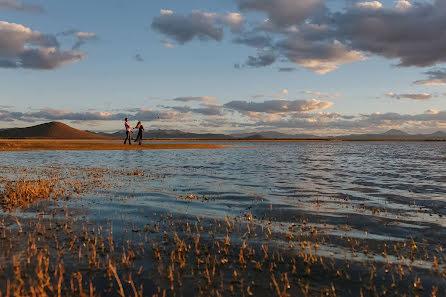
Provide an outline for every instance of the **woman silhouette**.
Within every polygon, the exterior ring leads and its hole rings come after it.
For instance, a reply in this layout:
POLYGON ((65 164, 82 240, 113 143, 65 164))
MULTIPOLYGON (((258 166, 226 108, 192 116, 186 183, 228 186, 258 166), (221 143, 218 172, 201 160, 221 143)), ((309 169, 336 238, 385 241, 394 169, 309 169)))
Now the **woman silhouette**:
POLYGON ((144 129, 143 125, 142 124, 140 120, 134 129, 139 129, 137 136, 135 140, 135 142, 139 141, 139 145, 143 144, 142 143, 142 137, 144 129))

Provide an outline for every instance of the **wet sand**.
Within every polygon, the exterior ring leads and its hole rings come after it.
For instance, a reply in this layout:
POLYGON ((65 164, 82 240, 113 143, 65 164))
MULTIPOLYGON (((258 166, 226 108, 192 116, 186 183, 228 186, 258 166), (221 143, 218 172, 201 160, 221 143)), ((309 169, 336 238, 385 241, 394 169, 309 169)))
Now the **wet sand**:
POLYGON ((21 139, 17 140, 5 139, 0 139, 0 151, 27 151, 50 150, 77 151, 92 151, 115 150, 151 150, 174 149, 219 149, 228 148, 228 146, 219 144, 180 143, 155 143, 147 141, 140 146, 136 143, 132 143, 132 145, 124 145, 121 141, 115 140, 117 141, 89 140, 61 140, 39 139, 21 139))

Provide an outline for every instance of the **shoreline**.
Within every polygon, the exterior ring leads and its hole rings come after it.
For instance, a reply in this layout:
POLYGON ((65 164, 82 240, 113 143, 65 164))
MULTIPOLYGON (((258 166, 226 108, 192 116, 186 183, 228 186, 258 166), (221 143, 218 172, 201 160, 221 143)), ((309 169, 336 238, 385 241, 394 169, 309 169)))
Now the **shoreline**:
POLYGON ((177 150, 182 149, 220 149, 231 148, 230 146, 215 144, 182 143, 152 143, 143 143, 141 146, 136 143, 129 145, 128 144, 124 145, 121 141, 113 140, 109 141, 99 140, 82 140, 38 139, 0 139, 0 152, 13 151, 50 151, 54 150, 65 151, 108 151, 113 150, 117 151, 122 150, 132 151, 145 150, 156 150, 173 149, 177 150))

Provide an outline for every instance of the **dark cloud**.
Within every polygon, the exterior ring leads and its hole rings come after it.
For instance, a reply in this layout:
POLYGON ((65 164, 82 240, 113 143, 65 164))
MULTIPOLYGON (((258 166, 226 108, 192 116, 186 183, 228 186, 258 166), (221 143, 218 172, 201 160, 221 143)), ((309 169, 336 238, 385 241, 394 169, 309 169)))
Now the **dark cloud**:
POLYGON ((83 60, 87 56, 84 52, 73 50, 63 50, 59 49, 59 43, 54 35, 43 34, 37 31, 32 30, 19 24, 11 23, 0 21, 0 67, 7 68, 22 68, 44 70, 50 70, 83 60), (27 46, 32 44, 33 47, 27 46))
POLYGON ((420 94, 412 93, 407 94, 403 94, 387 93, 388 94, 384 94, 388 97, 394 98, 399 100, 400 99, 406 99, 418 101, 430 100, 433 97, 431 96, 433 95, 424 93, 420 94))
POLYGON ((196 38, 203 40, 210 40, 221 41, 223 37, 223 27, 228 26, 233 33, 239 32, 244 22, 243 16, 237 13, 219 14, 194 11, 185 16, 169 10, 162 10, 161 15, 154 18, 151 27, 155 30, 171 38, 181 44, 183 44, 196 38))
POLYGON ((268 36, 259 34, 257 33, 245 33, 233 39, 233 42, 238 44, 242 44, 255 48, 261 48, 270 47, 272 44, 272 38, 268 36))
POLYGON ((308 100, 296 100, 292 101, 286 100, 272 100, 261 102, 234 101, 224 104, 225 108, 245 113, 253 112, 258 113, 268 113, 272 114, 281 113, 286 113, 303 112, 323 109, 331 106, 334 104, 332 102, 322 101, 314 99, 310 99, 308 100))
POLYGON ((19 62, 17 63, 17 67, 40 70, 52 70, 73 63, 78 62, 84 59, 86 55, 84 53, 77 51, 63 51, 52 48, 38 48, 36 49, 29 49, 20 53, 19 58, 19 62))
POLYGON ((348 41, 353 48, 389 58, 400 59, 399 66, 418 66, 422 67, 429 66, 446 61, 446 40, 445 36, 446 28, 446 2, 442 0, 436 0, 432 2, 416 3, 405 7, 401 5, 397 8, 373 7, 362 7, 354 6, 344 12, 334 14, 333 21, 337 28, 337 38, 348 41))
POLYGON ((19 11, 31 13, 43 13, 44 9, 40 6, 34 5, 27 5, 17 2, 17 0, 0 0, 0 10, 4 10, 19 11))
POLYGON ((415 81, 414 83, 420 85, 446 85, 446 69, 440 69, 438 70, 433 70, 425 72, 425 73, 428 77, 427 79, 415 81))
MULTIPOLYGON (((152 27, 180 43, 184 43, 196 38, 203 40, 210 39, 220 41, 223 35, 223 27, 229 24, 238 24, 238 30, 232 30, 236 35, 232 42, 255 48, 259 51, 270 51, 269 55, 250 56, 245 64, 235 64, 235 68, 268 66, 277 61, 288 61, 320 74, 324 74, 334 70, 345 64, 364 60, 366 54, 399 60, 399 66, 416 66, 423 67, 435 65, 446 61, 446 0, 436 0, 411 3, 403 0, 398 0, 394 7, 383 6, 379 1, 349 1, 343 10, 331 11, 326 7, 323 0, 307 0, 303 1, 289 0, 234 0, 240 9, 249 12, 263 12, 269 17, 264 21, 250 22, 248 26, 242 26, 244 19, 238 14, 234 14, 236 22, 224 21, 224 15, 212 13, 193 12, 185 16, 166 11, 153 20, 152 27)), ((416 81, 417 84, 443 84, 442 72, 427 74, 433 79, 416 81)))
POLYGON ((260 52, 257 57, 251 56, 250 55, 244 65, 248 67, 256 68, 263 67, 271 65, 275 62, 277 58, 275 54, 275 53, 269 51, 267 52, 260 52))

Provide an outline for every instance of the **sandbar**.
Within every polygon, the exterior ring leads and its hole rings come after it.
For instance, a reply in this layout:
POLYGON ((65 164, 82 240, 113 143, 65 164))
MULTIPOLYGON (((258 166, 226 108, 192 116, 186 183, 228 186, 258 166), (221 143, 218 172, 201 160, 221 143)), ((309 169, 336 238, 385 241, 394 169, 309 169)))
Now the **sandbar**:
POLYGON ((140 145, 134 143, 131 145, 125 145, 121 142, 116 141, 90 140, 72 140, 28 139, 0 139, 0 151, 26 151, 49 150, 76 151, 88 151, 123 150, 151 150, 174 149, 219 149, 228 148, 229 146, 218 144, 182 143, 161 143, 147 142, 140 145))

